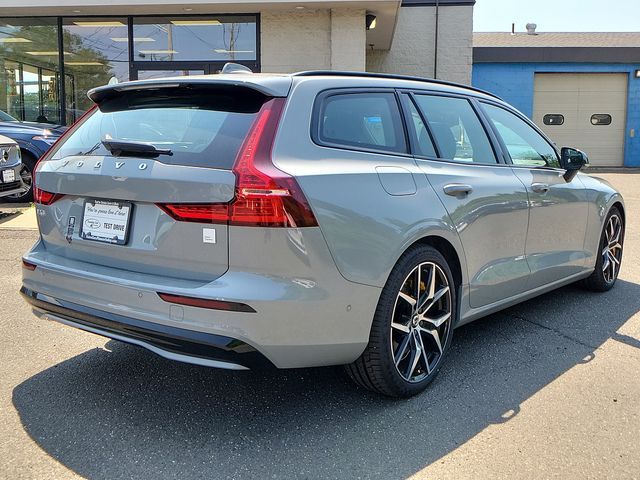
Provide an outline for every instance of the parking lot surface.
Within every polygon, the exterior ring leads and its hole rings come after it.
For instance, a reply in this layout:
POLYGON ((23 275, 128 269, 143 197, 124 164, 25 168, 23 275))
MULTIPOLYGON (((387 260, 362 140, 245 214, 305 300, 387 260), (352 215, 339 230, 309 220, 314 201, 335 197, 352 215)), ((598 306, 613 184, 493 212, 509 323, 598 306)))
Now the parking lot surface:
POLYGON ((640 479, 640 199, 640 174, 601 174, 623 192, 627 209, 627 229, 623 267, 616 287, 607 294, 593 294, 571 285, 456 330, 452 351, 438 378, 424 394, 408 400, 389 400, 353 387, 338 367, 265 373, 223 371, 169 362, 144 350, 35 318, 18 294, 21 273, 20 256, 37 239, 37 232, 22 228, 0 230, 0 294, 0 478, 14 479, 77 478, 107 479, 126 478, 382 478, 386 479, 543 478, 640 479))

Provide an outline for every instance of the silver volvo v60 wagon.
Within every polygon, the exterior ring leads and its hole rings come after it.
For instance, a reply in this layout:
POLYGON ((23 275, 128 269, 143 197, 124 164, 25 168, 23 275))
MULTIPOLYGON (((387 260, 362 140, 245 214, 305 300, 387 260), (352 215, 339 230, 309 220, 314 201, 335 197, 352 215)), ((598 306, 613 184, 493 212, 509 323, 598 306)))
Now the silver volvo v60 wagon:
POLYGON ((622 257, 626 213, 621 195, 605 182, 577 172, 588 160, 582 152, 568 148, 558 149, 523 115, 492 95, 466 87, 426 79, 345 72, 306 72, 291 75, 233 74, 133 82, 96 88, 88 94, 97 106, 72 127, 40 161, 35 173, 35 194, 40 240, 23 258, 23 295, 40 317, 141 346, 170 359, 228 369, 285 368, 342 365, 359 385, 390 396, 408 396, 421 392, 436 375, 449 348, 455 327, 579 279, 589 289, 605 292, 615 284, 622 257))

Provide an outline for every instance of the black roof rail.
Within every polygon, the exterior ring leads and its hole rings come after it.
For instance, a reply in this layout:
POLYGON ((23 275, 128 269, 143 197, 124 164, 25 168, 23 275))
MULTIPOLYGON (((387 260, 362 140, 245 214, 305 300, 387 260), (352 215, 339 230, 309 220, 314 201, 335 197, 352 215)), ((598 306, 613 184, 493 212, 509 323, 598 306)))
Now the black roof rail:
POLYGON ((382 73, 368 72, 344 71, 318 70, 295 72, 291 75, 295 77, 331 76, 354 77, 381 78, 386 79, 405 80, 422 82, 466 89, 487 95, 494 98, 502 100, 498 96, 490 92, 470 86, 444 80, 424 78, 424 77, 382 73))

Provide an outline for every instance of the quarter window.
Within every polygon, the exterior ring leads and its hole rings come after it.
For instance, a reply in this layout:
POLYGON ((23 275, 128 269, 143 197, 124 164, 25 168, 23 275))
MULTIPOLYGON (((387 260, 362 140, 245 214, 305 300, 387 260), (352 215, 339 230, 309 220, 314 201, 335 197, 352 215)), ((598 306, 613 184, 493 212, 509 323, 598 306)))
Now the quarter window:
POLYGON ((514 165, 535 166, 547 166, 555 168, 560 168, 559 160, 556 151, 548 141, 526 122, 514 114, 502 108, 488 104, 484 104, 484 108, 500 135, 508 151, 514 165))
POLYGON ((416 95, 415 99, 418 106, 427 122, 438 148, 440 158, 459 161, 486 164, 495 164, 497 161, 489 140, 481 123, 468 100, 462 98, 426 95, 416 95))
POLYGON ((340 146, 368 150, 379 150, 392 152, 407 153, 401 117, 395 95, 391 93, 371 93, 354 93, 336 94, 325 98, 320 115, 318 130, 318 139, 320 143, 331 146, 340 146))

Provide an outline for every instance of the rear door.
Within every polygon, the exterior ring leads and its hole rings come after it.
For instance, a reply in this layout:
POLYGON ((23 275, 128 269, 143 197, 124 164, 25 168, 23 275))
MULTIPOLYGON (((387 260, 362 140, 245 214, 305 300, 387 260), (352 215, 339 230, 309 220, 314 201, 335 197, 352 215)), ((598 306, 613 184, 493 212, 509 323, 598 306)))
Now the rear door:
POLYGON ((509 166, 499 161, 499 157, 493 149, 489 134, 483 126, 472 103, 467 98, 417 93, 404 98, 409 114, 409 126, 416 145, 417 162, 428 178, 456 227, 465 251, 470 287, 471 307, 481 307, 525 291, 530 272, 524 256, 528 217, 527 193, 522 183, 509 166))
POLYGON ((102 101, 100 107, 83 120, 46 161, 40 163, 36 176, 38 189, 56 194, 52 202, 39 202, 38 215, 42 240, 47 250, 56 255, 93 264, 109 266, 133 272, 196 280, 214 280, 228 269, 228 239, 226 223, 212 222, 210 205, 219 204, 223 209, 235 196, 235 176, 232 169, 238 151, 265 97, 257 92, 241 88, 199 88, 172 87, 163 89, 126 91, 102 101), (103 142, 146 142, 165 152, 160 154, 150 154, 108 150, 103 142), (174 212, 177 205, 185 216, 178 218, 174 212))
POLYGON ((504 148, 510 155, 514 172, 527 188, 530 204, 530 215, 526 250, 527 260, 532 272, 529 288, 536 288, 580 272, 584 267, 586 255, 584 244, 589 206, 585 189, 578 176, 568 183, 563 177, 564 171, 560 167, 558 155, 554 147, 522 117, 498 105, 486 103, 481 104, 501 140, 504 148))

